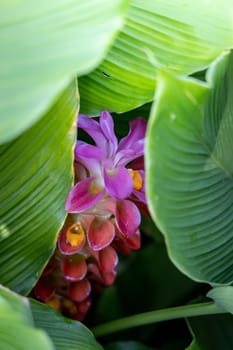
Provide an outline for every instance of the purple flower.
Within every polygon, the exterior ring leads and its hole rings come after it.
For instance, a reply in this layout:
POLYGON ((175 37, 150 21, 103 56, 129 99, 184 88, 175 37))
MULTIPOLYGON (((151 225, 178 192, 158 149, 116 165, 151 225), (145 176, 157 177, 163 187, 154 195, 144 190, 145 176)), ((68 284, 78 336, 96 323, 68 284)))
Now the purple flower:
POLYGON ((57 250, 38 282, 34 290, 35 297, 74 319, 83 320, 91 305, 91 291, 97 291, 113 283, 117 275, 118 253, 129 254, 132 250, 139 249, 141 244, 141 238, 139 228, 141 217, 139 208, 145 210, 146 206, 144 172, 144 161, 143 157, 146 122, 139 117, 131 121, 128 135, 118 142, 114 130, 113 120, 109 112, 103 111, 98 121, 83 115, 79 116, 78 126, 86 132, 95 141, 92 145, 82 141, 77 141, 75 149, 75 184, 68 195, 66 203, 67 217, 58 237, 57 250))
MULTIPOLYGON (((79 116, 78 126, 91 136, 96 145, 91 145, 81 141, 77 141, 75 149, 76 178, 78 178, 77 182, 69 193, 66 203, 66 212, 73 213, 93 214, 101 216, 109 214, 115 217, 117 227, 124 235, 129 236, 133 234, 137 229, 140 223, 140 211, 132 201, 145 203, 144 176, 144 171, 125 167, 127 164, 142 156, 144 151, 144 143, 146 128, 146 123, 144 119, 139 117, 130 122, 130 129, 128 135, 118 143, 114 130, 113 120, 109 112, 103 111, 98 121, 83 115, 79 116)), ((109 222, 108 226, 111 226, 110 235, 106 225, 100 224, 101 220, 98 219, 99 224, 90 226, 87 231, 87 237, 89 244, 95 251, 103 248, 110 244, 114 237, 114 228, 109 222)))
POLYGON ((76 162, 82 165, 87 171, 90 177, 83 179, 74 186, 67 199, 66 206, 66 210, 71 213, 75 213, 85 211, 97 203, 106 193, 115 199, 122 200, 127 198, 134 192, 134 184, 131 172, 125 167, 128 163, 143 155, 144 149, 144 142, 146 127, 146 123, 144 119, 139 117, 130 122, 130 130, 127 136, 118 143, 114 130, 113 120, 109 112, 103 111, 99 119, 99 122, 84 115, 79 115, 78 126, 86 132, 93 138, 95 145, 90 145, 82 141, 77 141, 75 149, 75 158, 76 162))

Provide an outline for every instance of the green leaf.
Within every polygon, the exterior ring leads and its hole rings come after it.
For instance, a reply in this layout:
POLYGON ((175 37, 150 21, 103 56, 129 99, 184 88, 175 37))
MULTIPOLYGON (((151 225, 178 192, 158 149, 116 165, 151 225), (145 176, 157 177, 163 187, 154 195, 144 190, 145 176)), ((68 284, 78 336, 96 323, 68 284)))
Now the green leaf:
POLYGON ((202 347, 201 349, 195 340, 194 340, 186 350, 203 350, 202 347))
POLYGON ((0 109, 0 143, 4 143, 15 137, 29 127, 49 109, 51 105, 61 92, 70 82, 77 73, 81 75, 88 72, 100 63, 116 32, 123 25, 123 17, 129 0, 88 0, 84 1, 62 0, 52 1, 42 0, 39 7, 37 0, 26 0, 20 1, 12 0, 0 3, 0 24, 1 28, 0 35, 1 48, 0 67, 0 98, 1 102, 0 109))
POLYGON ((33 345, 33 349, 38 350, 54 350, 53 344, 45 332, 41 330, 34 328, 32 318, 28 315, 30 315, 30 311, 29 304, 26 298, 21 298, 12 292, 1 287, 0 290, 0 348, 6 350, 31 350, 33 345))
POLYGON ((146 153, 147 191, 150 210, 155 221, 165 236, 169 254, 174 263, 185 273, 195 280, 222 284, 233 281, 233 209, 232 205, 233 187, 232 175, 233 171, 233 144, 232 140, 233 124, 233 82, 232 78, 233 70, 233 54, 226 53, 213 65, 207 77, 212 85, 212 90, 200 82, 189 79, 179 79, 165 72, 161 73, 159 87, 154 107, 148 129, 148 139, 146 153))
POLYGON ((90 115, 98 115, 102 109, 118 112, 122 112, 132 109, 153 99, 157 76, 157 67, 162 67, 182 75, 186 75, 205 68, 224 50, 233 46, 233 36, 232 17, 233 5, 231 0, 213 0, 205 1, 199 0, 193 1, 175 0, 171 1, 159 0, 155 1, 147 0, 133 0, 128 11, 125 25, 101 65, 93 72, 79 80, 81 100, 81 112, 90 115))
POLYGON ((31 325, 33 322, 32 315, 29 307, 29 303, 27 299, 27 298, 22 297, 6 288, 0 285, 0 297, 5 300, 7 300, 7 303, 11 310, 15 310, 14 311, 17 316, 23 323, 31 325))
MULTIPOLYGON (((228 350, 233 350, 233 334, 232 330, 233 326, 233 316, 228 314, 221 314, 223 315, 204 316, 200 317, 189 318, 188 323, 199 347, 197 350, 217 350, 221 349, 228 350)), ((188 348, 188 350, 196 350, 196 348, 188 348)))
POLYGON ((35 283, 40 273, 53 251, 57 233, 63 222, 65 215, 64 205, 66 197, 72 183, 72 148, 75 138, 75 130, 71 130, 78 109, 77 88, 74 81, 63 93, 45 116, 30 129, 14 140, 0 147, 0 178, 1 198, 0 221, 0 283, 5 285, 22 294, 27 293, 35 283))
POLYGON ((33 345, 33 350, 55 350, 50 340, 46 335, 45 332, 26 326, 18 322, 11 320, 5 319, 4 314, 5 313, 1 313, 3 317, 0 317, 0 343, 1 349, 8 350, 31 350, 33 345))
POLYGON ((68 319, 62 316, 56 311, 49 307, 34 300, 30 300, 30 304, 33 316, 34 321, 36 326, 45 330, 52 340, 55 346, 56 350, 103 350, 100 344, 97 343, 93 335, 88 328, 85 327, 82 323, 68 319))
POLYGON ((209 291, 207 295, 208 297, 213 299, 218 306, 219 306, 228 312, 232 313, 233 315, 233 287, 231 286, 224 286, 222 287, 217 287, 209 291))
POLYGON ((104 350, 96 341, 89 329, 79 322, 68 319, 64 317, 52 308, 33 300, 22 297, 5 288, 0 285, 0 348, 6 350, 31 350, 33 345, 33 349, 38 350, 50 350, 54 349, 59 350, 104 350), (10 343, 12 347, 8 347, 10 343), (52 341, 54 346, 52 346, 52 341))

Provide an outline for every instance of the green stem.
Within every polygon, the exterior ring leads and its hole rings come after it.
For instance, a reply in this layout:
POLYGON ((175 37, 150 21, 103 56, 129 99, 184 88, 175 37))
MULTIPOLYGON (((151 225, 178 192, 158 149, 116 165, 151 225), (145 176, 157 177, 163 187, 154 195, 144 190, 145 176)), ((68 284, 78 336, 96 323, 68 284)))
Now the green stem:
POLYGON ((92 328, 92 331, 96 337, 104 336, 118 331, 134 327, 150 324, 157 322, 164 321, 181 318, 198 316, 222 313, 226 313, 226 311, 217 306, 214 302, 209 302, 207 303, 201 303, 170 308, 159 310, 147 312, 123 318, 112 321, 92 328))

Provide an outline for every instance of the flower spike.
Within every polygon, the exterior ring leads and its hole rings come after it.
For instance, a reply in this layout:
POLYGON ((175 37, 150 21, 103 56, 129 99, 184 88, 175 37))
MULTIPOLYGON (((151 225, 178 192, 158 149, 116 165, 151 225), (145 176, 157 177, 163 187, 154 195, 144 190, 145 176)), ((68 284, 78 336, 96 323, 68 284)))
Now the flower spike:
POLYGON ((78 127, 84 130, 93 140, 93 145, 79 139, 76 143, 74 155, 75 184, 68 194, 65 206, 68 215, 65 223, 58 237, 57 249, 34 289, 34 296, 54 308, 73 319, 83 321, 91 305, 92 294, 101 291, 103 287, 113 284, 117 276, 118 252, 128 255, 133 250, 139 249, 141 244, 141 237, 139 229, 141 218, 140 211, 142 207, 146 213, 145 179, 143 158, 146 128, 146 123, 144 119, 139 117, 131 121, 128 135, 118 142, 114 129, 114 122, 112 116, 107 111, 103 111, 98 119, 89 117, 81 114, 78 119, 78 127))

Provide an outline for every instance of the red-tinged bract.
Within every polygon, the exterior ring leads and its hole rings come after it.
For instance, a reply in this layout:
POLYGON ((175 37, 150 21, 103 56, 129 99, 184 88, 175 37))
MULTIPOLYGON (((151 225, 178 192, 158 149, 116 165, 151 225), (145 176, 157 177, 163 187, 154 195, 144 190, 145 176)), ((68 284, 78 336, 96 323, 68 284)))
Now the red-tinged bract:
POLYGON ((107 111, 103 111, 98 119, 82 115, 78 116, 78 127, 88 134, 93 140, 94 144, 89 144, 79 139, 76 143, 74 155, 75 184, 68 195, 65 207, 68 215, 65 223, 58 237, 57 248, 52 258, 33 291, 35 297, 60 311, 65 315, 77 320, 83 321, 91 305, 92 292, 100 292, 103 287, 113 284, 117 275, 118 252, 128 255, 133 250, 140 249, 141 239, 139 228, 141 218, 140 209, 147 213, 145 189, 144 158, 143 160, 146 126, 146 121, 140 117, 136 118, 130 122, 129 134, 118 142, 114 129, 113 119, 107 111))

